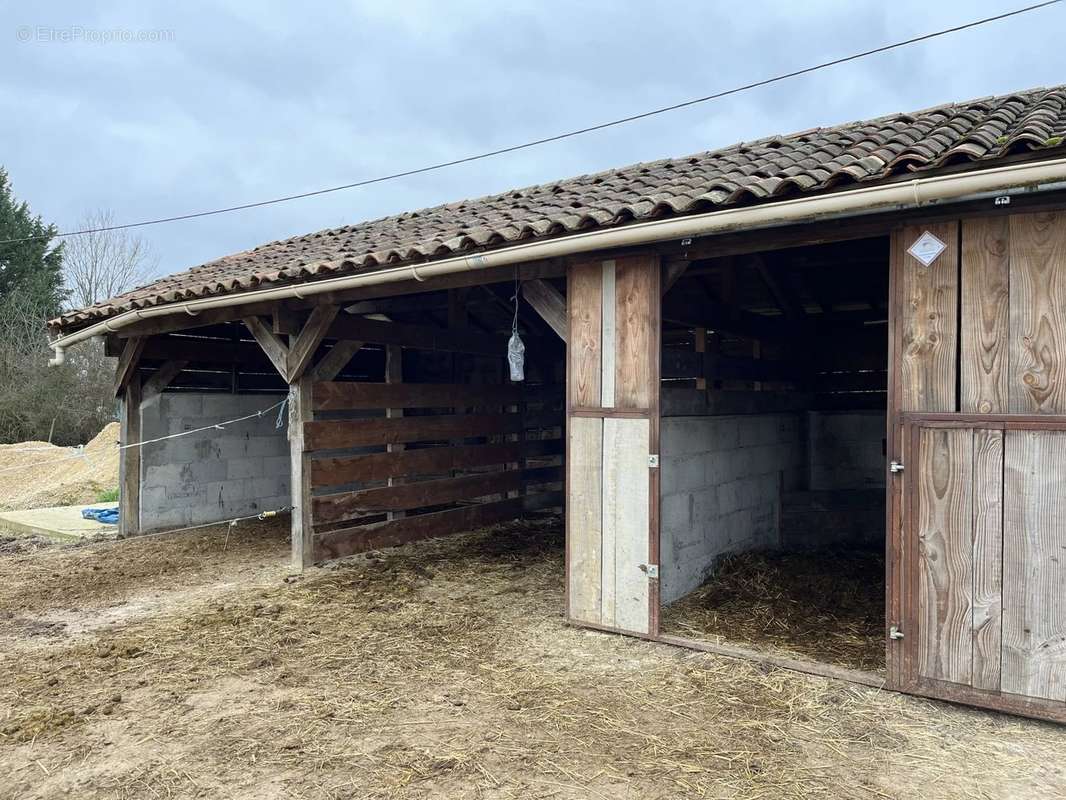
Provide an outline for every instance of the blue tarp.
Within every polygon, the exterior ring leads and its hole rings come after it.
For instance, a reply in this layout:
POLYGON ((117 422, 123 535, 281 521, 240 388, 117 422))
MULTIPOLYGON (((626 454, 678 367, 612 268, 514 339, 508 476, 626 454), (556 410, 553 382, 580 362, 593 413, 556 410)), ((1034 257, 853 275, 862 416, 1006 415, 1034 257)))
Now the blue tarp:
POLYGON ((82 510, 81 515, 84 519, 93 519, 104 524, 117 525, 119 521, 119 507, 112 508, 86 508, 82 510))

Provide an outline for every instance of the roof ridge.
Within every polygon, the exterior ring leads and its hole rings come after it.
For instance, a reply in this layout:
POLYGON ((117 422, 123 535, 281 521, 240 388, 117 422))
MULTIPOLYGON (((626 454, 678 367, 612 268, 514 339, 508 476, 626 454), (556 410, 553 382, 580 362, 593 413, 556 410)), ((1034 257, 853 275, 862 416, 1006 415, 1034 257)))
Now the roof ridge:
POLYGON ((384 264, 414 263, 467 251, 671 215, 695 213, 738 203, 765 202, 853 183, 882 181, 901 173, 932 170, 966 159, 976 168, 1016 152, 1066 148, 1066 84, 932 106, 919 111, 895 113, 743 141, 700 152, 656 159, 453 201, 275 240, 186 269, 91 307, 71 312, 53 323, 63 328, 133 308, 372 268, 384 264))

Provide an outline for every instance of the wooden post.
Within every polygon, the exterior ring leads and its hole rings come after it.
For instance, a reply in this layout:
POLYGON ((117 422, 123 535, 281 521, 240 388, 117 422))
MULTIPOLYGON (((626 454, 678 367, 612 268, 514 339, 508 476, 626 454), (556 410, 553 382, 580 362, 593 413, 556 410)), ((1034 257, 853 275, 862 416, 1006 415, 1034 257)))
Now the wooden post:
POLYGON ((300 571, 314 563, 314 549, 311 504, 310 459, 304 448, 304 424, 312 419, 312 378, 307 376, 290 385, 289 398, 289 416, 288 435, 290 447, 290 490, 293 508, 291 518, 292 569, 300 571))
MULTIPOLYGON (((385 382, 389 384, 402 383, 403 379, 402 360, 402 347, 398 345, 389 345, 386 349, 385 382)), ((401 408, 386 408, 386 418, 394 418, 403 417, 405 411, 401 408)), ((387 515, 388 521, 405 517, 405 511, 390 511, 387 515)), ((388 444, 386 448, 389 453, 402 451, 406 446, 402 444, 388 444)), ((393 478, 389 477, 387 485, 392 486, 402 483, 402 479, 393 478)))
MULTIPOLYGON (((120 452, 120 506, 119 537, 124 538, 139 534, 140 528, 141 447, 125 447, 120 452)), ((134 372, 126 381, 121 401, 120 432, 121 444, 125 445, 140 442, 142 433, 141 418, 141 383, 140 376, 134 372)))

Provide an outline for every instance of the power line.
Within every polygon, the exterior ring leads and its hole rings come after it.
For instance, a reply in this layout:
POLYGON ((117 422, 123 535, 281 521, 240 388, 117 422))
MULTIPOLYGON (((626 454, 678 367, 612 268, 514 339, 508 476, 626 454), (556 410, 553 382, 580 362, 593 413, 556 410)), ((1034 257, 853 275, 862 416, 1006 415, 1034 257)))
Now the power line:
MULTIPOLYGON (((336 186, 254 202, 215 209, 141 221, 56 233, 57 238, 142 227, 216 215, 288 202, 413 176, 535 147, 579 136, 737 94, 846 63, 1020 15, 1057 4, 1062 0, 1046 1, 860 52, 704 96, 601 123, 542 138, 473 155, 336 186)), ((11 244, 50 238, 46 235, 13 239, 0 240, 0 244, 11 244)))

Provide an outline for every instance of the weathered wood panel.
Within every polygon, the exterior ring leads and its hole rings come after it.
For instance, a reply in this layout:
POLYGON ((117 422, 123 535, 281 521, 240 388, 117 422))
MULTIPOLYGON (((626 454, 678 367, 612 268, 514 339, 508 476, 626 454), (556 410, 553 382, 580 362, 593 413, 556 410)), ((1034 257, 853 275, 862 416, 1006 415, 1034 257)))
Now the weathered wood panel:
POLYGON ((646 571, 639 568, 649 562, 649 514, 650 510, 648 468, 650 422, 646 419, 605 418, 603 422, 604 475, 603 534, 603 624, 638 633, 648 633, 650 629, 649 606, 649 579, 646 571))
POLYGON ((567 500, 568 530, 568 589, 569 617, 577 621, 600 624, 602 619, 601 576, 602 554, 602 499, 603 419, 589 417, 574 417, 569 420, 568 444, 566 463, 568 496, 567 500))
POLYGON ((617 267, 615 260, 602 261, 601 308, 601 346, 600 405, 605 408, 615 407, 617 348, 617 287, 616 283, 617 267))
POLYGON ((372 418, 356 420, 315 420, 305 424, 306 446, 308 450, 316 450, 441 440, 457 438, 519 433, 523 428, 524 422, 522 414, 488 414, 484 415, 447 415, 397 418, 372 418))
POLYGON ((972 685, 977 688, 994 691, 1000 688, 1002 594, 1003 431, 990 429, 975 429, 973 435, 973 543, 972 660, 973 664, 972 685))
POLYGON ((658 326, 659 292, 659 266, 657 257, 642 256, 619 259, 616 264, 615 297, 616 312, 615 387, 614 406, 619 409, 645 409, 651 406, 653 392, 658 390, 651 361, 652 357, 651 340, 658 326))
POLYGON ((1002 650, 1002 688, 1005 692, 1060 701, 1066 700, 1066 516, 1066 493, 1063 489, 1063 477, 1066 473, 1066 432, 1045 430, 1020 431, 1011 430, 1006 433, 1005 448, 1002 650))
POLYGON ((398 345, 406 348, 497 356, 506 353, 506 343, 508 337, 470 329, 444 329, 435 327, 378 320, 345 314, 341 314, 335 319, 329 329, 327 336, 332 339, 348 339, 387 345, 398 345))
POLYGON ((544 467, 524 470, 512 470, 421 481, 320 496, 313 498, 314 520, 316 525, 347 520, 382 512, 403 511, 475 499, 522 489, 526 484, 558 482, 562 479, 562 467, 544 467))
POLYGON ((452 470, 469 469, 520 461, 524 458, 562 454, 563 448, 560 438, 498 444, 445 446, 317 459, 311 460, 311 476, 314 487, 336 486, 351 483, 383 481, 393 478, 403 478, 421 475, 438 475, 452 470))
POLYGON ((1008 401, 1010 297, 1009 221, 1007 217, 989 217, 966 220, 962 223, 961 390, 960 406, 962 412, 987 414, 1008 412, 1008 401))
POLYGON ((919 441, 917 546, 918 570, 918 672, 921 677, 967 684, 971 683, 973 628, 972 602, 973 588, 972 540, 973 431, 965 428, 921 429, 919 441))
POLYGON ((958 222, 905 227, 893 240, 896 246, 893 258, 896 262, 902 293, 899 315, 900 346, 899 350, 900 374, 899 397, 900 411, 956 411, 956 391, 958 271, 958 222), (905 251, 927 230, 945 242, 946 249, 928 268, 905 251))
MULTIPOLYGON (((119 504, 120 508, 119 525, 119 536, 123 538, 140 534, 141 466, 142 468, 141 447, 124 447, 119 453, 120 479, 119 504)), ((121 444, 126 445, 140 442, 142 438, 142 386, 140 376, 134 371, 125 381, 121 400, 120 433, 121 444)))
POLYGON ((496 502, 468 506, 350 528, 316 534, 314 539, 315 561, 341 557, 382 547, 395 546, 427 538, 469 531, 520 517, 524 512, 557 506, 563 501, 560 493, 545 492, 496 502))
POLYGON ((314 562, 313 519, 311 500, 310 456, 307 450, 306 429, 312 417, 312 380, 306 375, 291 386, 288 401, 288 435, 290 451, 290 492, 293 499, 293 508, 291 516, 291 552, 294 569, 301 570, 314 562))
POLYGON ((496 406, 561 396, 561 387, 529 387, 522 384, 480 384, 401 383, 325 382, 316 384, 314 388, 315 411, 356 410, 391 408, 436 408, 496 406))
POLYGON ((1066 414, 1066 212, 1015 215, 1010 217, 1010 320, 1011 324, 1009 402, 1009 412, 1035 414, 1066 414))
POLYGON ((601 396, 602 268, 599 261, 572 266, 569 272, 567 310, 569 322, 568 345, 569 366, 568 370, 569 396, 571 405, 579 407, 593 407, 599 405, 601 396))

